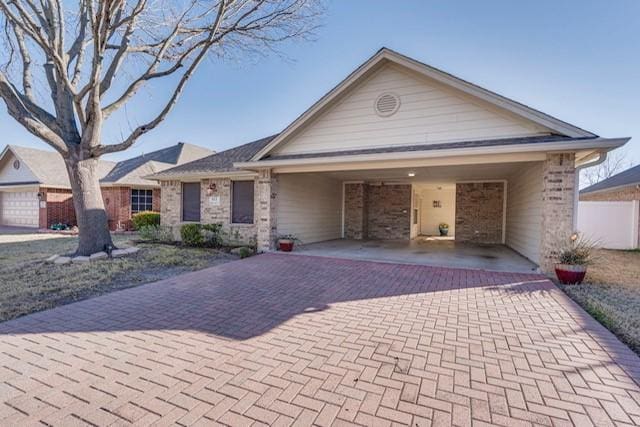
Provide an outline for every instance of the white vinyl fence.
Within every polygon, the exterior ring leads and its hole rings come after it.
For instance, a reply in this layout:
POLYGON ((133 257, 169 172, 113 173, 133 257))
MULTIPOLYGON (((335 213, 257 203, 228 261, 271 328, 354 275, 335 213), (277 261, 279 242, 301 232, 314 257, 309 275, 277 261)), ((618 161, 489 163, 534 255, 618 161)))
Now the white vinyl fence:
POLYGON ((633 249, 639 247, 639 230, 640 216, 639 201, 581 201, 578 208, 577 229, 590 239, 598 241, 599 246, 609 249, 633 249))

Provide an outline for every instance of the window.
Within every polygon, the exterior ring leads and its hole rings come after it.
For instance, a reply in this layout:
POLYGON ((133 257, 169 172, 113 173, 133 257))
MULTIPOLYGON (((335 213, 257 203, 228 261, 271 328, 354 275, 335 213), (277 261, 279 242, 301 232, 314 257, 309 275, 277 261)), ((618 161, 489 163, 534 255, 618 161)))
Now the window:
POLYGON ((196 183, 182 183, 182 220, 185 221, 200 222, 200 182, 196 183))
POLYGON ((153 211, 153 199, 152 190, 148 189, 131 189, 131 209, 132 213, 135 213, 145 211, 153 211))
POLYGON ((232 223, 245 224, 253 224, 254 220, 254 181, 232 181, 232 223))

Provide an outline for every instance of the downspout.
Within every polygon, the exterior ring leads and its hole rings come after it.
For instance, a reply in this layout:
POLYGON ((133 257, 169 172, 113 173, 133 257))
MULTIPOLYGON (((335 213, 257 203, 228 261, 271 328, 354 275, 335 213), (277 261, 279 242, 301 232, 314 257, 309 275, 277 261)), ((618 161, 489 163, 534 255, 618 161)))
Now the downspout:
POLYGON ((604 162, 607 157, 608 151, 599 151, 597 160, 593 160, 579 165, 575 167, 575 180, 574 199, 573 222, 572 227, 573 231, 577 231, 577 221, 579 201, 579 195, 580 189, 579 182, 580 174, 581 170, 590 167, 596 166, 604 162))

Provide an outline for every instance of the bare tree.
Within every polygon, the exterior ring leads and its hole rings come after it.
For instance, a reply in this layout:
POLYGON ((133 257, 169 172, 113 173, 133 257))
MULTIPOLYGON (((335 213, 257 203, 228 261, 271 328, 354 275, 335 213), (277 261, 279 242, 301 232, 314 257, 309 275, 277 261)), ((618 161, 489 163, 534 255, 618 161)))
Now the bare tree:
POLYGON ((606 159, 601 163, 595 166, 583 170, 580 179, 583 188, 584 187, 591 186, 633 166, 633 162, 629 159, 628 155, 625 151, 618 150, 607 153, 606 159))
POLYGON ((77 253, 85 255, 99 251, 112 244, 97 174, 98 159, 105 154, 126 150, 141 136, 155 128, 167 117, 199 65, 206 57, 221 58, 236 54, 272 52, 278 44, 288 40, 307 37, 315 29, 317 17, 322 10, 318 0, 79 0, 66 2, 62 0, 0 0, 0 43, 5 44, 0 49, 0 95, 10 115, 28 131, 57 150, 64 159, 70 179, 80 236, 77 253), (146 84, 164 78, 172 88, 167 98, 149 120, 133 128, 116 143, 104 144, 102 138, 103 127, 112 114, 126 105, 146 84))

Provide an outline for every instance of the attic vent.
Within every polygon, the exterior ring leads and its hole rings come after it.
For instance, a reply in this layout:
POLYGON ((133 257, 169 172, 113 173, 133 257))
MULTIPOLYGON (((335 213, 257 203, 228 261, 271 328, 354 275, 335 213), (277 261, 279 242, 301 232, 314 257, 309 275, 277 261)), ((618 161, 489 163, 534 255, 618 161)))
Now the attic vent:
POLYGON ((378 115, 383 117, 387 117, 393 115, 399 108, 400 104, 400 100, 398 96, 392 93, 383 93, 376 99, 375 104, 375 110, 378 115))

